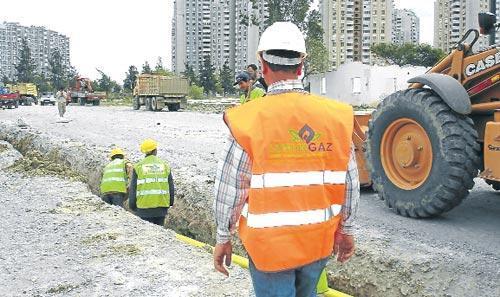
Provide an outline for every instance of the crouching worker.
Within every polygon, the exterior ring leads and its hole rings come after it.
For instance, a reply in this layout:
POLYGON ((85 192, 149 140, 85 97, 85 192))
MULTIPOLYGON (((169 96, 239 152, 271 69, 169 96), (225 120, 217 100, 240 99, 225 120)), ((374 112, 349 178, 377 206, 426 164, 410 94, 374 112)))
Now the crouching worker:
POLYGON ((101 197, 106 203, 123 207, 123 203, 126 197, 128 178, 131 170, 132 164, 125 159, 123 150, 119 148, 113 148, 110 154, 111 161, 103 170, 103 174, 100 187, 101 197))
POLYGON ((141 152, 145 154, 145 158, 134 166, 131 180, 129 198, 129 207, 141 218, 154 224, 163 226, 169 207, 173 206, 174 198, 174 188, 172 175, 169 165, 164 161, 157 157, 157 143, 151 139, 146 139, 140 146, 141 152))

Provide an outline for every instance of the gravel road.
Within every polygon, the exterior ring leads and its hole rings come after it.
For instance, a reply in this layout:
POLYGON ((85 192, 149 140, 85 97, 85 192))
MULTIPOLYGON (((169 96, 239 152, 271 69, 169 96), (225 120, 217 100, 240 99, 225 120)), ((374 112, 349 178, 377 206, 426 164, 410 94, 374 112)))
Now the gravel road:
MULTIPOLYGON (((3 170, 0 166, 0 224, 2 228, 0 236, 0 287, 0 296, 202 296, 248 296, 250 283, 248 272, 238 267, 232 268, 229 279, 214 271, 211 255, 204 251, 186 245, 175 239, 173 232, 143 221, 123 209, 105 204, 100 199, 89 192, 87 185, 54 177, 40 176, 27 176, 3 170)), ((0 152, 0 158, 11 161, 21 157, 11 149, 9 153, 0 152)))
MULTIPOLYGON (((417 220, 400 217, 388 210, 375 194, 369 191, 363 193, 357 228, 358 249, 355 257, 346 265, 338 265, 332 260, 329 265, 330 277, 336 288, 361 296, 500 296, 500 194, 493 191, 489 186, 478 180, 468 199, 455 209, 437 218, 424 220, 417 220)), ((227 132, 220 115, 191 112, 159 112, 135 111, 125 107, 90 107, 68 106, 68 117, 72 120, 67 124, 56 123, 56 108, 33 106, 10 110, 0 111, 0 129, 2 123, 12 123, 21 118, 29 125, 31 134, 41 133, 55 143, 77 143, 86 149, 85 156, 90 155, 94 149, 103 158, 105 149, 117 145, 125 148, 132 160, 139 160, 138 145, 143 138, 152 137, 160 142, 159 155, 171 163, 183 204, 179 209, 196 209, 195 219, 189 217, 186 211, 172 211, 171 226, 204 239, 213 238, 213 224, 210 213, 211 209, 213 181, 218 157, 223 147, 227 132)))

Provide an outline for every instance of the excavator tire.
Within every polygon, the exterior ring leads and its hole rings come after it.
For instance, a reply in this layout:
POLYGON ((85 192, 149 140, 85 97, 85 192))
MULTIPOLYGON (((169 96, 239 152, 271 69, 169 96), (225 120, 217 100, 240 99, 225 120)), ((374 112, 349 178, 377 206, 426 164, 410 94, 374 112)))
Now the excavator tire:
POLYGON ((372 116, 369 125, 366 154, 374 188, 390 209, 403 216, 419 218, 436 216, 450 210, 462 202, 472 188, 480 166, 480 146, 477 141, 477 133, 470 118, 455 112, 431 89, 409 89, 394 93, 381 102, 372 116))

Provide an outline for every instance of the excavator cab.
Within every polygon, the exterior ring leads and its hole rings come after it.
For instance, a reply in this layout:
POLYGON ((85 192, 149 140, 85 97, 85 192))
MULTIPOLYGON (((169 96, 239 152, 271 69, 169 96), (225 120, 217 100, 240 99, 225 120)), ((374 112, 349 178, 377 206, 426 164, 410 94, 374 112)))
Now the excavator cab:
POLYGON ((486 35, 490 34, 495 33, 496 29, 500 25, 496 23, 496 15, 492 13, 488 12, 484 13, 479 13, 478 19, 479 19, 480 32, 482 35, 486 35))

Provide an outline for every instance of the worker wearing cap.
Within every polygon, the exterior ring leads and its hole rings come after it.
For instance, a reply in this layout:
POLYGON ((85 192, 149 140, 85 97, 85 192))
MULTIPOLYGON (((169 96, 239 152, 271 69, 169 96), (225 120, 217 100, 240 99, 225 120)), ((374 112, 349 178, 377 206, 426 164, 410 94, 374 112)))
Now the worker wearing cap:
POLYGON ((145 220, 158 225, 163 226, 169 207, 173 206, 174 200, 174 187, 172 175, 170 167, 168 163, 157 157, 157 142, 151 139, 146 139, 141 143, 140 148, 141 152, 145 154, 145 158, 135 165, 132 175, 129 197, 129 207, 140 217, 145 220))
POLYGON ((244 92, 241 96, 240 99, 240 104, 243 104, 252 100, 265 96, 265 92, 263 89, 255 87, 251 78, 248 72, 241 72, 236 76, 236 80, 234 84, 234 85, 238 85, 240 89, 244 92))
POLYGON ((300 78, 306 53, 304 37, 297 26, 289 22, 277 22, 266 29, 261 36, 257 53, 261 63, 264 78, 269 87, 266 100, 257 100, 226 110, 224 119, 231 133, 227 147, 219 164, 215 182, 215 195, 214 208, 217 228, 214 255, 214 265, 217 271, 229 275, 223 264, 230 265, 232 251, 231 234, 239 224, 239 236, 249 256, 249 267, 256 297, 288 296, 315 297, 316 285, 330 255, 335 252, 338 261, 345 262, 354 254, 353 223, 359 199, 359 181, 352 141, 352 133, 354 120, 352 106, 305 92, 300 78))
POLYGON ((124 158, 125 155, 122 149, 118 148, 111 149, 110 157, 111 161, 107 164, 103 170, 103 175, 101 181, 100 190, 102 199, 107 203, 114 205, 123 206, 123 202, 125 199, 127 191, 127 185, 128 179, 133 165, 124 158))

